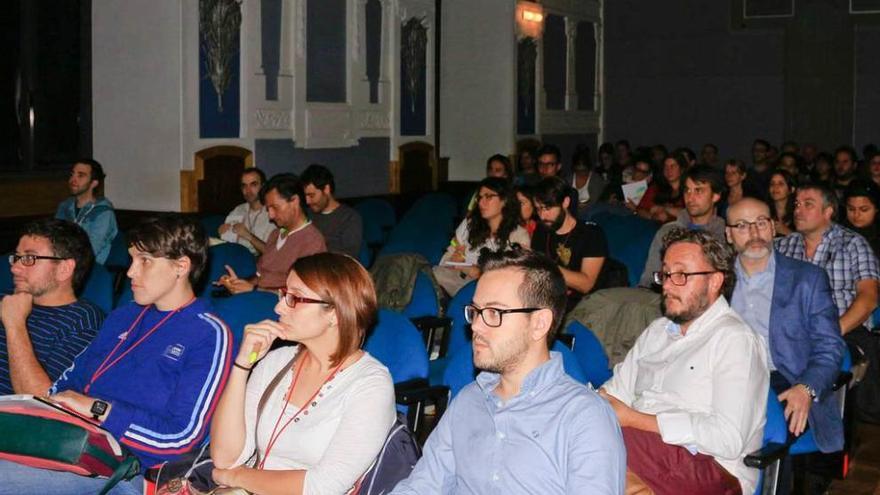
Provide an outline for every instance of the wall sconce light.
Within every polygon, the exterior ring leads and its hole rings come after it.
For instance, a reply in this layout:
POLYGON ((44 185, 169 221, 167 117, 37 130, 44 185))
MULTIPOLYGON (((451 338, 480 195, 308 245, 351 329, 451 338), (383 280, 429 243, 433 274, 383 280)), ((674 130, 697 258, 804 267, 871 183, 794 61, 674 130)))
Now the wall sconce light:
POLYGON ((519 37, 528 37, 538 39, 542 36, 543 32, 545 16, 543 6, 539 3, 528 1, 518 1, 516 9, 516 16, 517 32, 519 37))

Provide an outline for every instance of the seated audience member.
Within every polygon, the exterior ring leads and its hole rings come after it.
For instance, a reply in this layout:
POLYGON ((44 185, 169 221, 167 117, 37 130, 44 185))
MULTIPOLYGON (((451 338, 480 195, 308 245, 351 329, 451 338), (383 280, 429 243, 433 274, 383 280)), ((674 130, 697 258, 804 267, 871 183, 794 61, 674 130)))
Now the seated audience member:
POLYGON ((314 164, 306 168, 301 176, 301 180, 304 186, 305 199, 312 212, 310 217, 315 226, 323 235, 328 251, 341 253, 357 258, 359 254, 363 235, 363 228, 362 219, 358 211, 353 208, 338 201, 335 197, 335 182, 333 174, 325 166, 314 164))
POLYGON ((834 174, 833 187, 839 199, 842 199, 844 190, 847 185, 856 178, 857 174, 858 161, 855 150, 851 147, 847 146, 843 146, 834 151, 834 174))
POLYGON ((863 236, 870 244, 875 256, 880 256, 880 232, 877 225, 877 215, 880 204, 880 188, 873 181, 865 180, 855 180, 848 185, 844 192, 844 202, 846 210, 846 218, 841 224, 863 236))
POLYGON ((228 385, 222 396, 211 426, 211 456, 214 463, 213 480, 221 486, 245 488, 249 493, 347 493, 378 456, 396 416, 394 389, 389 372, 380 362, 360 349, 366 333, 375 321, 377 308, 376 294, 369 273, 352 258, 336 253, 322 253, 300 258, 293 264, 276 308, 279 321, 268 320, 247 325, 228 385), (276 338, 299 343, 268 352, 276 338), (256 453, 257 465, 245 464, 256 453), (252 353, 256 353, 259 364, 253 365, 252 353))
POLYGON ((705 232, 677 228, 664 237, 662 268, 655 275, 663 290, 662 307, 664 316, 649 325, 600 391, 612 404, 622 428, 627 452, 627 493, 639 493, 638 488, 647 488, 657 493, 753 494, 759 472, 744 465, 743 457, 761 447, 769 377, 766 352, 760 338, 729 306, 724 296, 733 283, 732 262, 727 245, 705 232))
MULTIPOLYGON (((127 275, 131 278, 134 302, 119 308, 108 316, 95 340, 82 352, 51 388, 50 398, 87 417, 91 417, 140 459, 142 470, 176 458, 201 445, 207 433, 212 413, 229 374, 232 336, 225 324, 210 312, 207 303, 196 298, 192 288, 206 265, 208 238, 199 224, 178 214, 145 220, 128 233, 132 263, 127 275)), ((98 492, 107 480, 0 461, 0 487, 13 493, 81 494, 98 492)), ((113 493, 142 494, 142 477, 115 486, 113 493)))
POLYGON ((260 199, 266 207, 270 219, 277 227, 268 237, 264 254, 257 260, 257 274, 249 279, 239 278, 231 268, 227 267, 228 273, 215 282, 234 294, 251 291, 256 289, 273 290, 284 287, 288 269, 298 258, 326 251, 324 237, 308 218, 303 208, 306 203, 303 183, 296 175, 284 173, 273 176, 263 187, 260 192, 260 199))
POLYGON ((533 201, 534 192, 532 187, 526 186, 515 186, 515 194, 520 206, 520 226, 525 228, 530 238, 532 237, 537 227, 538 222, 533 201))
POLYGON ((880 187, 880 153, 874 153, 870 158, 866 157, 866 160, 868 164, 868 179, 874 183, 878 187, 880 187))
POLYGON ((741 160, 728 160, 724 166, 724 179, 726 187, 726 194, 719 206, 719 215, 723 215, 727 210, 727 208, 735 204, 743 198, 750 197, 762 199, 766 197, 766 193, 751 190, 751 185, 746 182, 747 173, 745 165, 741 160))
POLYGON ((241 175, 241 191, 245 201, 232 210, 218 230, 220 237, 224 240, 240 244, 247 248, 254 254, 259 255, 265 251, 265 243, 274 227, 269 218, 268 213, 260 199, 260 189, 266 181, 265 173, 257 168, 245 168, 241 175))
MULTIPOLYGON (((551 144, 545 144, 537 153, 538 157, 537 166, 541 179, 549 177, 558 177, 565 182, 564 178, 561 175, 562 164, 561 159, 562 155, 558 148, 551 144)), ((576 188, 566 185, 566 195, 569 199, 569 204, 568 208, 573 216, 577 217, 577 207, 579 200, 579 196, 576 188)))
POLYGON ((0 311, 0 395, 17 394, 44 395, 51 385, 93 339, 104 320, 102 311, 89 302, 77 299, 75 292, 83 283, 93 263, 94 258, 86 232, 74 223, 53 218, 28 223, 23 229, 15 253, 9 256, 16 293, 1 298, 0 311))
POLYGON ((454 295, 463 285, 479 276, 478 260, 482 252, 504 250, 516 245, 526 248, 530 247, 530 238, 528 233, 520 224, 520 203, 516 200, 512 185, 503 178, 485 178, 480 184, 477 195, 478 207, 471 211, 466 219, 461 222, 449 246, 441 259, 439 266, 434 267, 434 273, 439 283, 450 295, 454 295))
POLYGON ((615 145, 615 158, 617 163, 621 170, 625 170, 632 165, 632 153, 631 146, 628 140, 623 139, 616 142, 615 145))
POLYGON ((92 159, 84 159, 78 161, 71 170, 68 185, 72 196, 60 203, 55 214, 56 219, 71 221, 83 228, 88 235, 97 263, 103 264, 109 254, 112 242, 118 231, 113 205, 110 201, 101 195, 103 184, 106 176, 100 163, 92 159))
POLYGON ((651 161, 652 169, 658 170, 662 169, 664 160, 670 155, 666 146, 662 144, 658 144, 651 147, 651 161))
POLYGON ((682 176, 688 169, 685 156, 679 153, 671 155, 664 160, 662 176, 653 181, 637 206, 629 202, 627 206, 643 217, 665 223, 675 220, 684 207, 683 182, 682 176))
POLYGON ((600 145, 597 154, 597 164, 596 171, 602 174, 606 181, 611 182, 619 181, 621 172, 615 162, 615 152, 613 143, 605 142, 600 145))
POLYGON ((747 198, 728 209, 727 238, 738 254, 734 265, 736 281, 730 305, 761 338, 769 357, 770 385, 785 404, 785 416, 788 420, 790 436, 792 440, 803 433, 808 426, 813 429, 817 446, 823 452, 837 452, 844 447, 843 428, 839 408, 832 389, 842 363, 845 345, 841 337, 836 305, 833 300, 827 274, 820 267, 776 253, 773 245, 774 227, 768 206, 759 200, 747 198))
POLYGON ((585 294, 603 288, 605 261, 609 254, 603 230, 596 224, 579 222, 569 211, 569 197, 565 194, 568 187, 561 179, 550 177, 544 179, 535 187, 534 204, 541 221, 532 238, 532 249, 546 255, 559 266, 567 288, 569 310, 585 294))
POLYGON ((803 172, 803 168, 801 163, 801 159, 798 155, 791 153, 783 153, 780 157, 776 170, 784 170, 799 180, 806 181, 807 178, 803 172))
POLYGON ((576 191, 578 195, 578 203, 577 207, 579 213, 585 211, 592 205, 599 201, 603 196, 607 183, 603 177, 599 174, 593 173, 591 159, 589 155, 589 149, 585 148, 575 154, 572 165, 573 174, 572 179, 572 186, 576 191))
POLYGON ((620 494, 624 489, 625 456, 619 430, 612 411, 593 391, 565 374, 561 355, 548 351, 563 318, 566 298, 564 281, 557 267, 544 256, 527 251, 486 255, 472 304, 465 307, 465 317, 473 329, 473 366, 483 371, 455 397, 426 442, 423 455, 408 478, 398 484, 391 494, 463 493, 620 494))
POLYGON ((514 177, 512 164, 509 158, 500 154, 490 156, 486 163, 486 177, 493 177, 505 179, 509 181, 513 181, 514 177))
POLYGON ((832 166, 833 158, 829 153, 821 152, 817 155, 814 168, 811 174, 811 182, 820 184, 831 185, 833 178, 833 164, 832 166))
POLYGON ((650 246, 644 270, 640 278, 639 286, 649 288, 653 286, 654 280, 653 273, 661 268, 661 252, 664 236, 671 230, 677 227, 695 230, 704 230, 721 242, 725 242, 725 221, 716 215, 716 205, 720 199, 723 191, 723 183, 719 173, 715 169, 705 166, 697 166, 687 172, 683 181, 684 191, 685 210, 680 213, 675 221, 662 226, 656 233, 650 246))
POLYGON ((719 159, 719 152, 718 148, 715 144, 711 143, 707 143, 702 147, 701 152, 701 159, 700 163, 704 165, 708 165, 714 167, 712 168, 720 169, 721 163, 719 159))
POLYGON ((771 174, 769 185, 769 205, 771 214, 771 218, 774 222, 776 236, 784 236, 789 234, 794 231, 794 206, 796 194, 797 183, 793 177, 787 172, 783 170, 776 170, 771 174))
POLYGON ((749 168, 746 180, 752 190, 761 191, 767 191, 770 177, 773 169, 772 164, 774 163, 770 155, 771 146, 769 142, 763 139, 757 139, 753 142, 752 153, 752 166, 749 168))

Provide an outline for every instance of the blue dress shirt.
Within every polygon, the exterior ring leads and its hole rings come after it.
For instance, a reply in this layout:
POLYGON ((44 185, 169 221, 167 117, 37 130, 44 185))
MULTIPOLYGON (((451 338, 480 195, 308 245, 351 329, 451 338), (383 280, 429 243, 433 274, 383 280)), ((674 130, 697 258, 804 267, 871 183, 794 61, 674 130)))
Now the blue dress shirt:
POLYGON ((625 449, 617 419, 610 405, 593 391, 565 374, 560 354, 552 351, 551 359, 528 374, 523 383, 519 394, 504 402, 494 392, 500 380, 497 373, 483 372, 458 394, 427 441, 423 456, 409 477, 398 484, 392 494, 440 494, 620 494, 624 493, 626 465, 625 449))
MULTIPOLYGON (((731 300, 731 306, 743 319, 763 340, 765 346, 769 351, 769 337, 770 319, 776 271, 775 250, 772 250, 768 262, 764 270, 750 275, 744 270, 739 255, 736 259, 735 264, 736 283, 731 300)), ((768 359, 768 364, 771 371, 776 369, 772 359, 768 359)))

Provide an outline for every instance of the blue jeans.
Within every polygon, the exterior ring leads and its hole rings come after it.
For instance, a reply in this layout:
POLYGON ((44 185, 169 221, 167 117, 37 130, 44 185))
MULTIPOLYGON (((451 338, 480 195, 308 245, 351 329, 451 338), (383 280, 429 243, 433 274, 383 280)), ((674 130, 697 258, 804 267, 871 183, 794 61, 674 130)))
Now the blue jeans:
MULTIPOLYGON (((0 459, 0 494, 70 495, 98 494, 108 480, 102 478, 94 478, 82 476, 66 472, 35 468, 0 459)), ((144 481, 142 476, 138 476, 128 481, 121 481, 108 493, 112 495, 142 495, 144 481)))

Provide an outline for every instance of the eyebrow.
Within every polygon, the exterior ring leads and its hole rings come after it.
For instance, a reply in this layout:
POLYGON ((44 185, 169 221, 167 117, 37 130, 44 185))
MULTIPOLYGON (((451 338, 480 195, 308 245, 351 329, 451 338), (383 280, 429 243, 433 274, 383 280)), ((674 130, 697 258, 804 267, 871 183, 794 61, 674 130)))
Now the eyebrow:
POLYGON ((470 303, 480 308, 493 307, 499 307, 507 308, 511 306, 507 304, 499 301, 489 301, 483 304, 480 304, 475 301, 473 301, 470 303))

